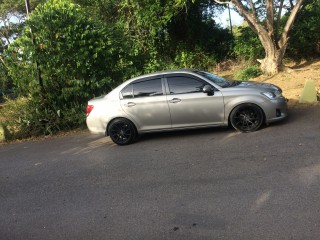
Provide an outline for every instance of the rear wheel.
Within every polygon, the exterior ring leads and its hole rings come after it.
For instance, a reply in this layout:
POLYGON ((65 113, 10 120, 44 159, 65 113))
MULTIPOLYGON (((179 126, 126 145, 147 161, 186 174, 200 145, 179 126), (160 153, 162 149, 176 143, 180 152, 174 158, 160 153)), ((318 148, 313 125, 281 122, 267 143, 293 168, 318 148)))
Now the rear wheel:
POLYGON ((109 135, 113 142, 119 145, 127 145, 133 142, 137 135, 134 125, 128 120, 123 118, 119 119, 117 119, 111 122, 109 126, 108 131, 109 135))
POLYGON ((237 106, 231 113, 230 117, 230 121, 232 125, 237 131, 244 132, 251 132, 255 131, 260 128, 263 122, 264 116, 262 110, 257 106, 253 104, 244 104, 237 106))

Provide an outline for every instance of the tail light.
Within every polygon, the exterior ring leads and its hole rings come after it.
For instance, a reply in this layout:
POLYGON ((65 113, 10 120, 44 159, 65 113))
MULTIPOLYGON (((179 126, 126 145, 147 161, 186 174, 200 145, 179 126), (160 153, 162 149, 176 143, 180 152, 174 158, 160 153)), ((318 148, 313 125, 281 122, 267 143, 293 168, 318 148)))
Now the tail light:
POLYGON ((89 115, 93 109, 95 107, 92 105, 87 105, 86 110, 86 116, 90 116, 89 115))

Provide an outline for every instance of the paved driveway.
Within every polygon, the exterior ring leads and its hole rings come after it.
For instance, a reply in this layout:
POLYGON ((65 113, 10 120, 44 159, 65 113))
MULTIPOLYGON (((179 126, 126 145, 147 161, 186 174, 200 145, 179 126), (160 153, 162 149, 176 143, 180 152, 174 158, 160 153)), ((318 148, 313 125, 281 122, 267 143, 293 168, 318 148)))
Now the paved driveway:
POLYGON ((290 110, 290 118, 285 122, 272 125, 254 133, 246 134, 237 133, 231 129, 213 129, 146 135, 135 144, 123 147, 116 146, 109 139, 84 133, 72 136, 39 141, 10 144, 0 146, 0 239, 24 240, 33 239, 74 239, 78 240, 101 239, 182 239, 320 239, 320 110, 319 106, 311 108, 290 110))

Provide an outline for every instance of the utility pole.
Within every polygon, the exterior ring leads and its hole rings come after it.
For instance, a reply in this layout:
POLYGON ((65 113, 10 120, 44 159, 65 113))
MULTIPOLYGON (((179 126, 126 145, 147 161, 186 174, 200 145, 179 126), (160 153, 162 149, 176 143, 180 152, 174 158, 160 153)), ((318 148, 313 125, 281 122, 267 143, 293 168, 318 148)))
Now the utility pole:
POLYGON ((227 6, 228 6, 229 20, 231 34, 233 35, 232 23, 231 16, 230 8, 230 4, 228 2, 227 6))
MULTIPOLYGON (((36 63, 36 68, 37 72, 38 82, 40 86, 42 91, 44 91, 44 87, 43 82, 41 75, 40 65, 37 60, 36 63)), ((25 2, 27 17, 28 17, 31 11, 30 7, 30 3, 29 0, 25 0, 25 2)), ((36 45, 37 45, 33 34, 31 28, 30 30, 31 35, 32 39, 32 42, 36 49, 36 45)))
POLYGON ((222 4, 227 4, 228 11, 229 15, 229 23, 232 36, 233 34, 232 23, 231 19, 230 4, 232 4, 232 1, 230 0, 225 2, 220 0, 213 0, 217 3, 222 4))
POLYGON ((232 38, 231 43, 231 49, 233 49, 234 42, 233 31, 232 23, 231 16, 230 7, 230 3, 228 3, 227 6, 228 7, 229 19, 230 29, 232 38))
POLYGON ((26 11, 27 15, 28 16, 31 11, 30 8, 30 4, 29 0, 25 0, 26 11))

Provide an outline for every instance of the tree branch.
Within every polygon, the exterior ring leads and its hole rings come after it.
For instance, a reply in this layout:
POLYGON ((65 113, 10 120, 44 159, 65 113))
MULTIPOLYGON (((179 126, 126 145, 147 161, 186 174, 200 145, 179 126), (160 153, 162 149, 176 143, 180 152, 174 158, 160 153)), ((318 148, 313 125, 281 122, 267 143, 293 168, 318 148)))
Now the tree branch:
POLYGON ((7 34, 4 33, 0 31, 0 35, 2 35, 2 37, 6 40, 8 45, 10 45, 11 44, 10 40, 7 35, 7 34))
POLYGON ((292 11, 290 15, 284 28, 280 39, 278 44, 280 48, 286 45, 288 41, 288 35, 290 30, 292 29, 293 25, 294 22, 298 12, 302 5, 304 1, 305 0, 297 0, 297 2, 292 11))
POLYGON ((289 0, 290 5, 291 9, 290 7, 291 11, 294 7, 293 1, 291 0, 289 0))
POLYGON ((281 17, 283 6, 284 0, 281 0, 280 3, 279 9, 277 17, 276 25, 275 34, 275 42, 278 43, 278 39, 279 29, 281 17))
POLYGON ((7 68, 7 66, 2 56, 0 54, 0 59, 4 66, 7 68))
POLYGON ((229 4, 231 1, 224 2, 219 0, 213 0, 213 1, 218 3, 221 4, 229 4))
POLYGON ((255 8, 252 0, 250 0, 250 5, 252 10, 252 14, 255 16, 257 16, 256 13, 256 9, 255 8))
POLYGON ((269 34, 269 36, 273 38, 274 30, 274 7, 273 0, 266 0, 267 19, 266 20, 267 29, 269 34))
POLYGON ((263 27, 262 29, 261 27, 258 20, 257 16, 253 14, 250 14, 250 13, 242 3, 240 0, 231 0, 231 2, 238 10, 240 14, 248 23, 251 29, 257 33, 263 31, 263 27))

